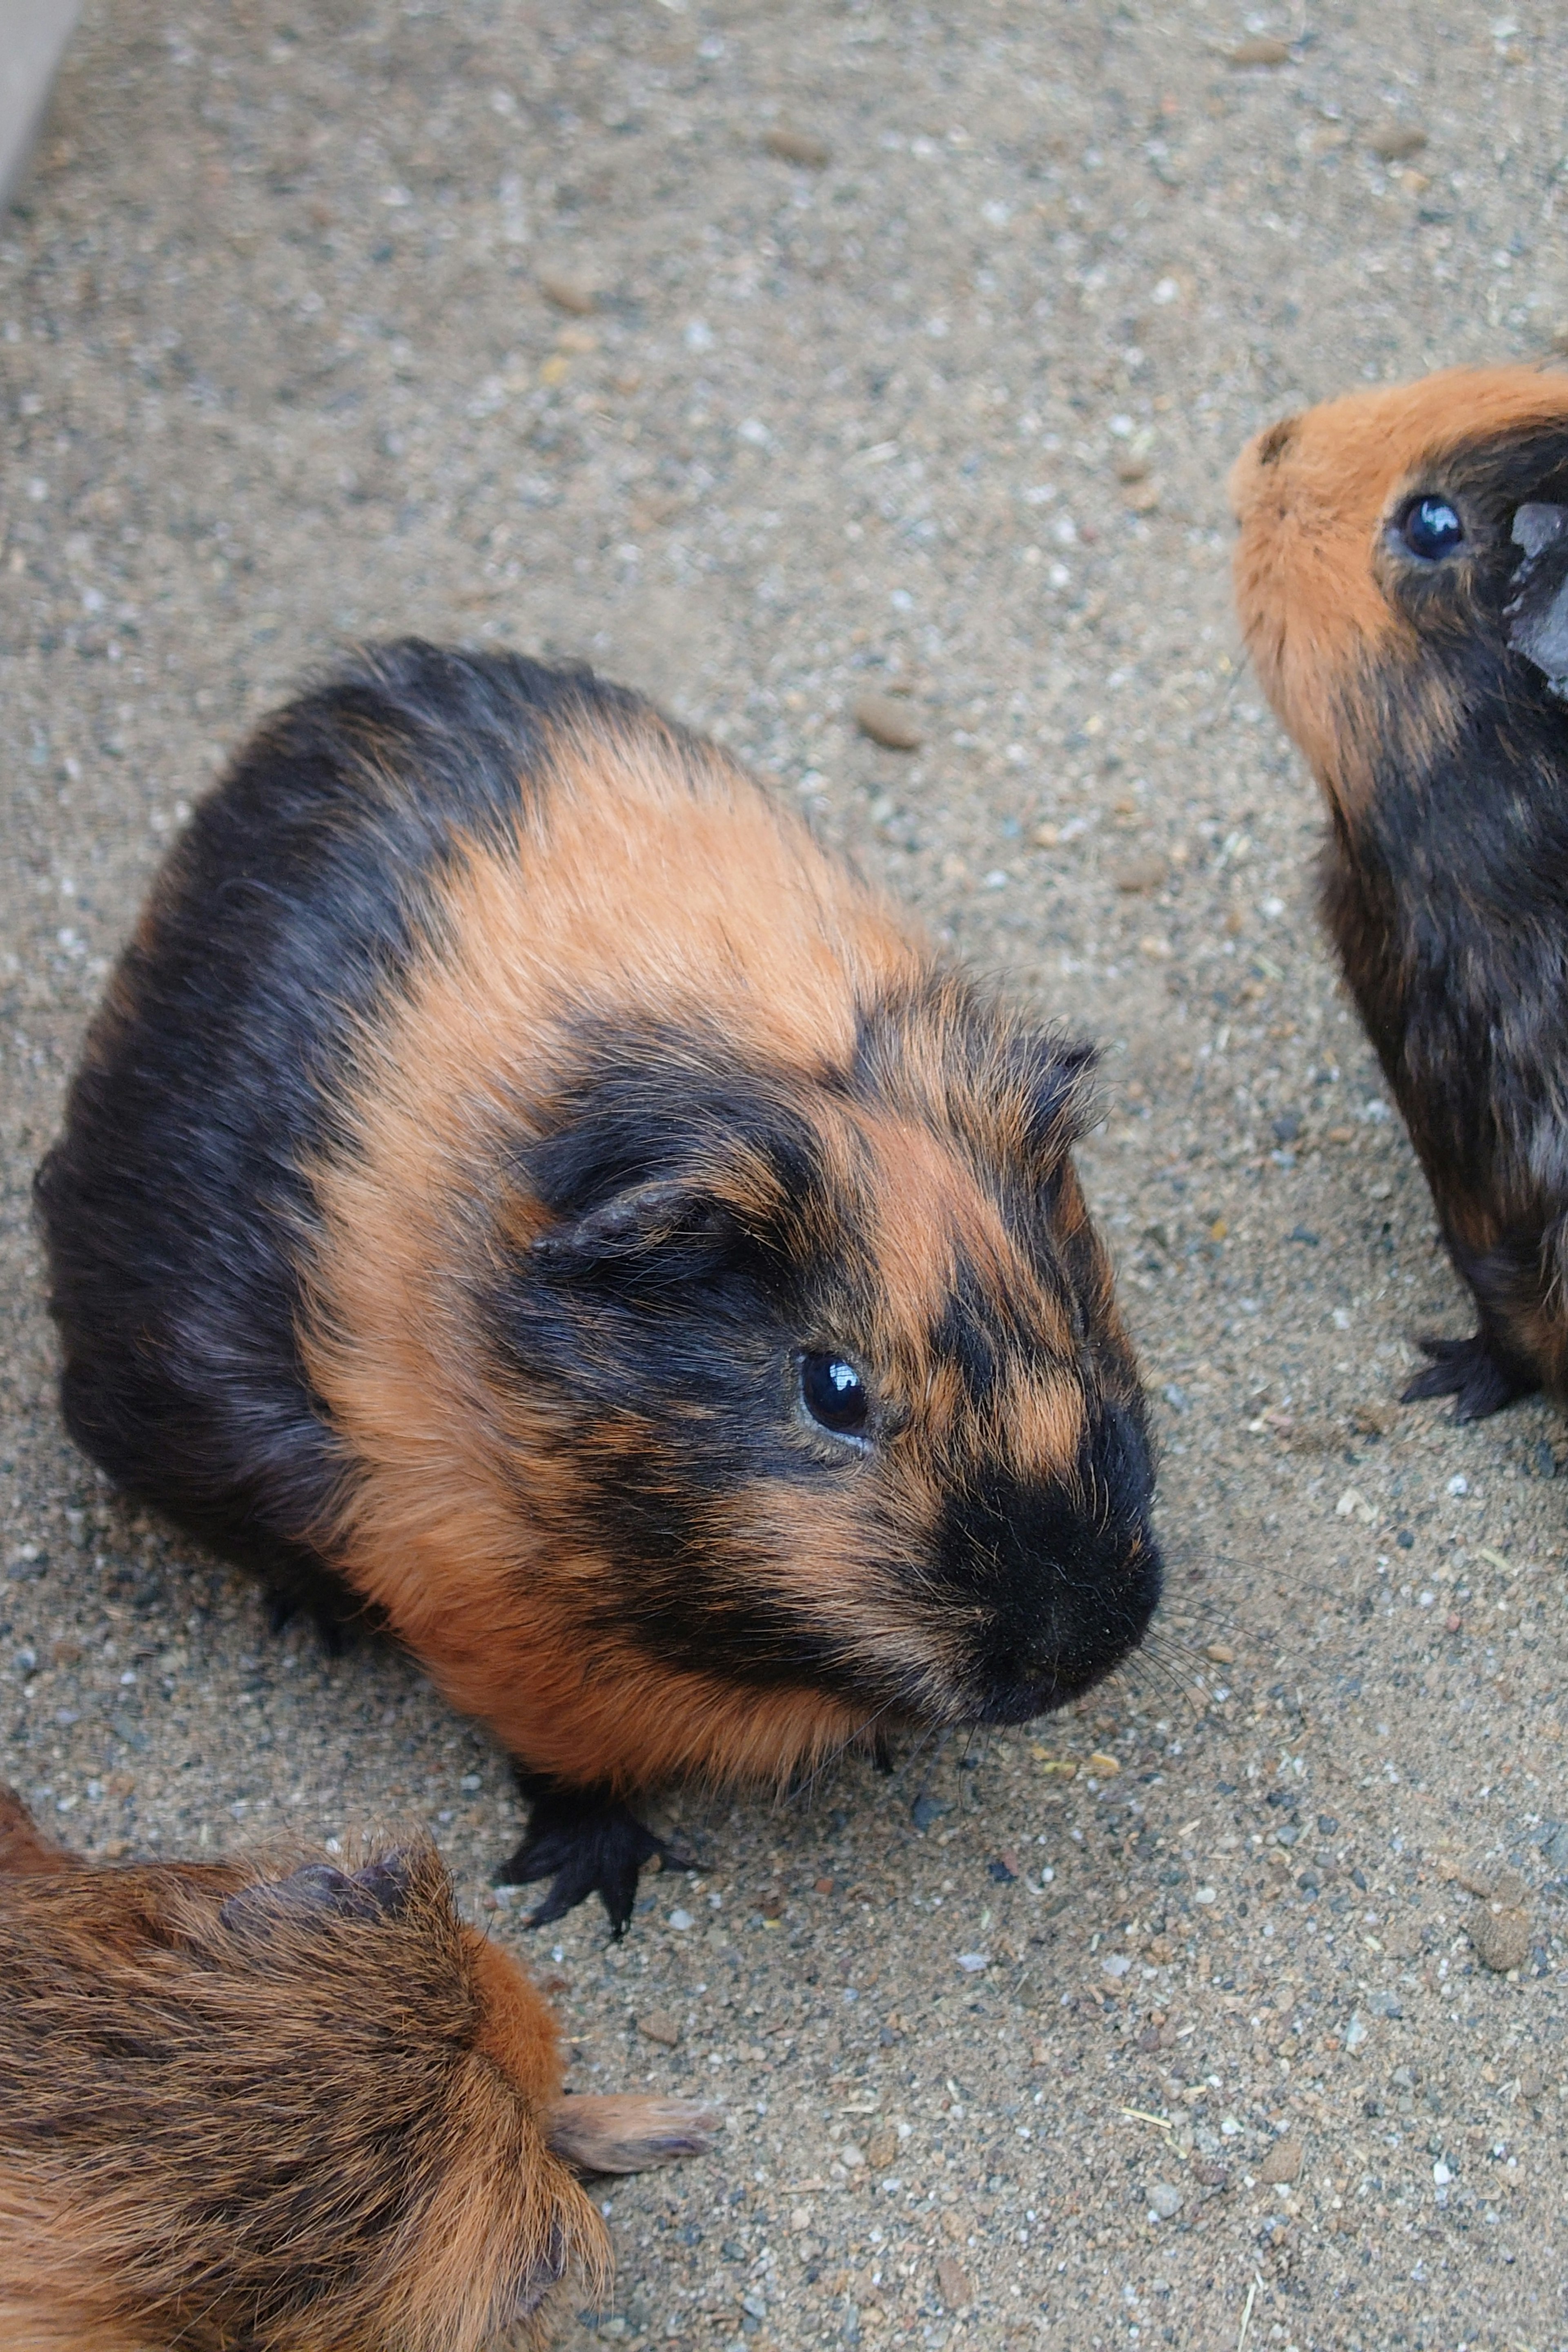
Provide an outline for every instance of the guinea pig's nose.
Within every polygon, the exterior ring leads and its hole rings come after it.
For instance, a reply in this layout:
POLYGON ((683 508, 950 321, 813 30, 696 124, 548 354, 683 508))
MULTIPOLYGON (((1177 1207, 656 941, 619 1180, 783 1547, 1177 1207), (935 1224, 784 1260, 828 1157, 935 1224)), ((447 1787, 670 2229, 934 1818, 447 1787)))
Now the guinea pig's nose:
POLYGON ((1542 501, 1530 501, 1521 504, 1514 512, 1510 534, 1512 541, 1522 549, 1527 558, 1536 558, 1558 540, 1568 527, 1568 507, 1542 501))

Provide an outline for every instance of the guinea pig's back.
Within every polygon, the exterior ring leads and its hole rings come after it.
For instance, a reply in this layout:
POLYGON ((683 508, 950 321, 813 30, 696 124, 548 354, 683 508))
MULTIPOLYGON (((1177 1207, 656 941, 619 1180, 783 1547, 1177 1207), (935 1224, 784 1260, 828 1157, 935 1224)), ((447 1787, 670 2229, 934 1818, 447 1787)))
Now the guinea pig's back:
POLYGON ((252 2338, 294 2352, 329 2342, 347 2352, 478 2352, 510 2326, 545 2317, 574 2262, 596 2271, 605 2247, 597 2218, 547 2140, 563 2068, 546 2007, 516 1967, 459 1920, 439 1858, 417 1843, 343 1873, 318 1859, 267 1877, 241 1864, 66 1869, 0 1881, 0 2327, 5 2344, 180 2346, 210 2352, 252 2338))
POLYGON ((547 725, 568 709, 617 709, 630 700, 583 674, 552 671, 515 656, 467 656, 411 641, 366 654, 266 722, 195 816, 166 864, 89 1032, 58 1139, 36 1183, 64 1358, 61 1401, 73 1435, 113 1478, 289 1591, 316 1575, 314 1557, 292 1532, 320 1519, 331 1483, 329 1439, 298 1354, 298 1247, 313 1217, 306 1165, 325 1145, 359 1034, 405 968, 429 920, 429 898, 460 846, 514 831, 547 725))

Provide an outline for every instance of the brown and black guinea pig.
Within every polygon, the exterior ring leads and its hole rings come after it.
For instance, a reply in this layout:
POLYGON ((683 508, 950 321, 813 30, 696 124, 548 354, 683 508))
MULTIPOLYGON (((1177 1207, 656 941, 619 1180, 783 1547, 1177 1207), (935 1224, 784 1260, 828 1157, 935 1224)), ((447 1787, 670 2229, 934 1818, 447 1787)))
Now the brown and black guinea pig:
POLYGON ((1453 1393, 1459 1420, 1479 1417, 1541 1386, 1568 1398, 1568 376, 1520 366, 1450 370, 1405 386, 1352 394, 1269 427, 1241 454, 1230 480, 1240 532, 1234 571, 1242 626, 1266 693, 1317 772, 1331 816, 1321 868, 1322 908, 1348 980, 1428 1179, 1447 1247, 1480 1312, 1474 1337, 1423 1340, 1430 1363, 1405 1391, 1406 1399, 1453 1393))
POLYGON ((483 2352, 491 2345, 542 2346, 574 2285, 602 2286, 609 2260, 605 2228, 572 2169, 626 2171, 704 2151, 716 2118, 683 2101, 562 2096, 563 2064, 551 2012, 511 1958, 460 1920, 442 1862, 428 1844, 372 1850, 359 1869, 293 1855, 266 1873, 259 1864, 88 1866, 42 1838, 11 1791, 0 1792, 0 2343, 14 2352, 483 2352))
POLYGON ((91 1027, 58 1140, 37 1177, 70 1431, 116 1481, 268 1580, 277 1601, 379 1618, 516 1759, 531 1826, 503 1877, 554 1881, 536 1920, 599 1891, 618 1930, 656 1841, 626 1801, 678 1775, 778 1783, 895 1726, 1022 1721, 1074 1698, 1139 1642, 1159 1593, 1149 1444, 1138 1374, 1072 1162, 1093 1058, 962 974, 721 751, 588 673, 404 642, 365 653, 264 723, 174 848, 91 1027))

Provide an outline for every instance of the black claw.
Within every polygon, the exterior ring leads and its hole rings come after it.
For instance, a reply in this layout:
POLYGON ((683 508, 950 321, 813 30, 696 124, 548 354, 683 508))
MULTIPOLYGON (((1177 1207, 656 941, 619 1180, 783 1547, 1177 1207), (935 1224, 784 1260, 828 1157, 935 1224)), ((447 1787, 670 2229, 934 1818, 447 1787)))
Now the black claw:
POLYGON ((532 1806, 528 1833, 515 1853, 495 1874, 495 1885, 524 1885, 549 1878, 549 1892, 523 1923, 531 1928, 553 1923, 595 1893, 603 1902, 615 1939, 622 1937, 633 1914, 640 1870, 656 1855, 666 1869, 699 1869, 698 1860, 673 1842, 660 1838, 617 1801, 601 1791, 564 1790, 539 1777, 519 1773, 520 1786, 532 1806))
POLYGON ((1541 1383, 1534 1374, 1503 1358, 1481 1331, 1465 1339, 1424 1338, 1418 1343, 1431 1361, 1402 1391, 1403 1403, 1451 1394, 1456 1398, 1454 1420, 1463 1423, 1482 1419, 1539 1389, 1541 1383))

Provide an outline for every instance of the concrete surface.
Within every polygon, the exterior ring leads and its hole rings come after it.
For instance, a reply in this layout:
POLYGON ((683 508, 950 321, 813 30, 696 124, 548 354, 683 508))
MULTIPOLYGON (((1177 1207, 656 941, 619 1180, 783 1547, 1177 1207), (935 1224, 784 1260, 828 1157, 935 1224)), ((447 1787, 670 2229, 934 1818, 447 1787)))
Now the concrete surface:
POLYGON ((1465 1325, 1416 1171, 1313 928, 1314 793, 1237 663, 1222 479, 1242 436, 1283 408, 1360 380, 1542 350, 1568 316, 1563 229, 1568 54, 1561 11, 1425 0, 1266 9, 1014 0, 937 9, 807 0, 404 5, 381 0, 89 1, 37 171, 3 237, 5 910, 4 1769, 88 1847, 211 1853, 258 1834, 414 1818, 433 1823, 473 1906, 517 1827, 502 1762, 390 1654, 325 1664, 307 1633, 270 1641, 247 1589, 108 1496, 59 1433, 26 1189, 93 996, 162 847, 227 745, 343 634, 408 629, 584 654, 725 737, 974 956, 1105 1041, 1107 1121, 1084 1155, 1159 1401, 1171 1603, 1147 1662, 1073 1717, 839 1779, 793 1807, 675 1800, 711 1874, 651 1883, 624 1948, 583 1912, 544 1949, 583 2082, 710 2086, 731 2116, 721 2158, 612 2193, 621 2282, 598 2330, 624 2346, 778 2347, 1562 2347, 1564 2260, 1564 1432, 1538 1402, 1474 1430, 1392 1405, 1419 1330, 1465 1325), (857 690, 907 684, 924 748, 879 750, 845 716, 857 690))

